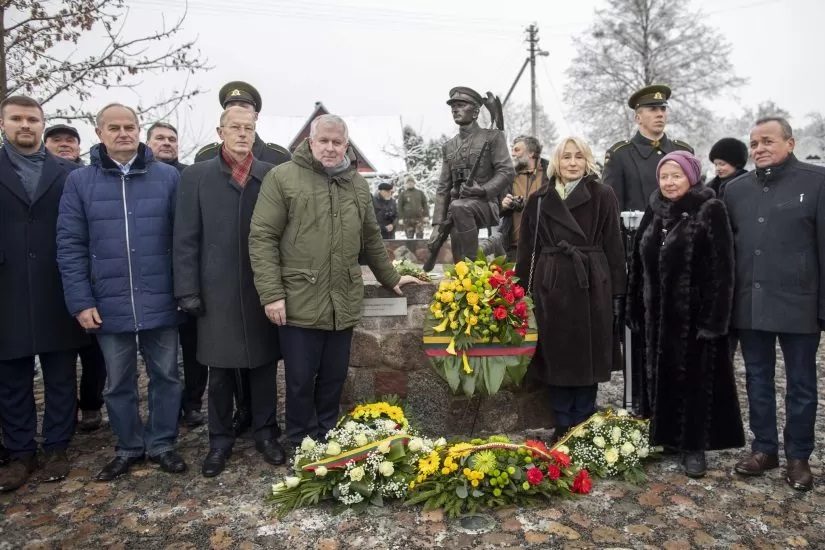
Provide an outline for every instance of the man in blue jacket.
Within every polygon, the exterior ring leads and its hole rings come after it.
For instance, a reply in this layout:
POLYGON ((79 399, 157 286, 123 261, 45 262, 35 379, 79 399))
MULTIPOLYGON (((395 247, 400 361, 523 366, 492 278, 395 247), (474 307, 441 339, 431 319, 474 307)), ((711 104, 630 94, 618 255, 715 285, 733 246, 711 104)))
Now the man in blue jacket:
POLYGON ((96 131, 101 143, 92 148, 90 166, 76 170, 67 179, 59 210, 57 240, 58 258, 68 310, 85 330, 96 333, 106 361, 107 379, 104 395, 111 427, 117 438, 116 457, 101 470, 96 480, 108 481, 126 473, 133 464, 141 462, 146 454, 166 472, 179 473, 186 470, 186 464, 175 449, 181 397, 181 386, 177 370, 177 354, 179 314, 173 292, 171 253, 176 190, 180 177, 176 169, 155 160, 150 149, 140 142, 138 117, 134 109, 118 104, 109 104, 100 111, 96 120, 96 131), (137 360, 138 342, 150 380, 148 398, 149 415, 145 427, 141 424, 137 380, 137 360))

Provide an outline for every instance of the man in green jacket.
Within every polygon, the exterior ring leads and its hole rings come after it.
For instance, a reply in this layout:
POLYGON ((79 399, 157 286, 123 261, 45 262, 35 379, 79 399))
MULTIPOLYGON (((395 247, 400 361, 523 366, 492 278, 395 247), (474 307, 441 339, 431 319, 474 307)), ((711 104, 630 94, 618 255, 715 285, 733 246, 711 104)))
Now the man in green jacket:
POLYGON ((310 137, 297 148, 291 161, 280 165, 266 175, 252 216, 249 245, 255 285, 268 318, 279 327, 281 351, 285 362, 286 392, 286 433, 288 444, 298 446, 305 436, 321 439, 337 422, 341 392, 347 374, 353 326, 360 320, 363 295, 363 282, 358 257, 362 250, 369 266, 381 284, 401 295, 400 286, 417 280, 410 276, 400 276, 390 264, 373 209, 369 186, 350 162, 347 126, 339 116, 322 114, 311 123, 310 137))
POLYGON ((399 194, 397 203, 400 217, 403 221, 404 230, 407 238, 411 239, 415 238, 422 239, 424 227, 429 218, 428 201, 425 193, 421 190, 416 188, 416 183, 415 179, 412 175, 408 175, 405 181, 405 187, 399 194))

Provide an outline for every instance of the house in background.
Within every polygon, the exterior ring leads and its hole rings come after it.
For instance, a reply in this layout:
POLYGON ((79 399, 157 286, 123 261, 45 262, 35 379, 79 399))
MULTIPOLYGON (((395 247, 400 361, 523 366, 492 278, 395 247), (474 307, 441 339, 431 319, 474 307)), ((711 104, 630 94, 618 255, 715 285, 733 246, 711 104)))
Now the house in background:
MULTIPOLYGON (((375 115, 353 116, 341 115, 348 127, 350 143, 358 160, 358 171, 369 179, 390 176, 397 173, 406 171, 406 166, 403 156, 403 126, 400 116, 375 115)), ((318 116, 330 112, 319 100, 315 105, 309 117, 288 116, 260 114, 257 125, 259 133, 266 140, 286 147, 293 152, 302 141, 309 136, 311 122, 318 116)))

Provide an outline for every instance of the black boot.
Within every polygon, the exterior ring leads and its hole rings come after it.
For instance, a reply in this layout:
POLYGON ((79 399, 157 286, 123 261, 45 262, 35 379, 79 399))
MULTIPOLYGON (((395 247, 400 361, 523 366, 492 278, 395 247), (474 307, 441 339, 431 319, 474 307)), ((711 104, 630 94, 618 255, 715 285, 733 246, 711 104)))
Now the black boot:
POLYGON ((707 470, 705 453, 702 451, 691 451, 693 452, 688 452, 683 455, 683 464, 686 476, 693 478, 701 478, 705 476, 707 470))

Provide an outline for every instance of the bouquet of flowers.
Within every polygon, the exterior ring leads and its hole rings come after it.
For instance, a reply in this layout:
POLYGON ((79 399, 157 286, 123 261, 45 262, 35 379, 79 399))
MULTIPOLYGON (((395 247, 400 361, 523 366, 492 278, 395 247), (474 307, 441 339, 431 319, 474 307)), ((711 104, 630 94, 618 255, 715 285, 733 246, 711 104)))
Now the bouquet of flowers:
POLYGON ((506 378, 517 386, 523 379, 537 342, 535 321, 532 315, 533 303, 516 277, 511 264, 506 264, 503 256, 489 262, 480 255, 476 261, 466 259, 454 265, 445 265, 444 276, 430 305, 424 328, 425 349, 435 369, 456 393, 460 386, 466 396, 471 397, 477 389, 489 395, 495 394, 506 378))
POLYGON ((446 443, 443 439, 435 442, 417 435, 410 428, 402 408, 390 400, 358 405, 338 422, 336 428, 330 431, 323 442, 307 437, 296 450, 293 464, 294 474, 272 485, 268 501, 275 505, 278 516, 282 516, 294 509, 318 504, 321 500, 336 500, 343 506, 382 505, 385 498, 404 498, 410 481, 416 477, 419 461, 446 443))
POLYGON ((410 489, 406 505, 424 504, 425 510, 443 508, 450 517, 501 506, 534 504, 556 496, 573 493, 588 494, 591 488, 591 480, 587 471, 573 465, 569 456, 557 450, 551 450, 539 441, 527 441, 523 444, 511 442, 506 436, 494 436, 485 440, 477 439, 467 442, 457 442, 448 447, 437 448, 418 460, 417 475, 409 484, 410 489))
POLYGON ((406 259, 401 260, 393 260, 392 265, 400 275, 410 275, 424 282, 430 282, 431 278, 421 267, 406 259))
POLYGON ((655 451, 649 445, 649 421, 632 417, 625 409, 613 410, 609 409, 595 414, 586 421, 570 430, 567 435, 557 443, 554 449, 569 454, 574 464, 586 469, 599 477, 613 477, 622 476, 625 480, 637 483, 645 479, 642 461, 650 456, 655 451))

